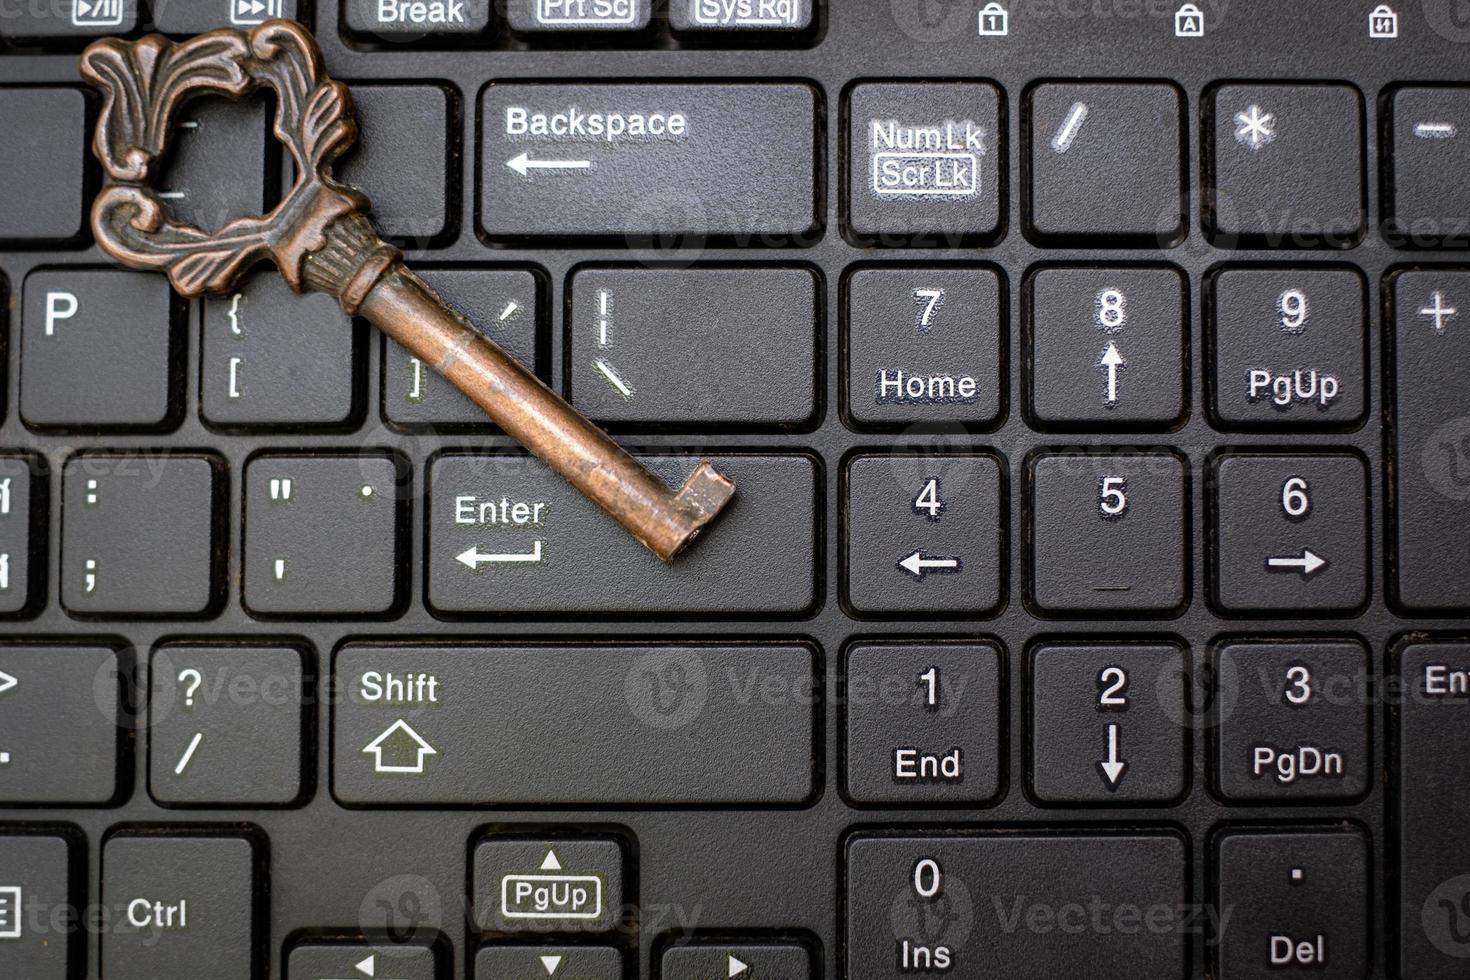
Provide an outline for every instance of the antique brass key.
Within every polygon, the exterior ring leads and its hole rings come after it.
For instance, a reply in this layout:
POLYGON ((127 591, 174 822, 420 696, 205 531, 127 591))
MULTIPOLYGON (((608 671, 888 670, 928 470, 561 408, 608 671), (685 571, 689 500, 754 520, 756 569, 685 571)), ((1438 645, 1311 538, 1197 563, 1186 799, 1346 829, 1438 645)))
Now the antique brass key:
POLYGON ((118 262, 134 268, 166 271, 177 293, 190 298, 228 290, 247 268, 270 257, 295 292, 314 290, 334 295, 348 315, 361 315, 464 392, 505 431, 598 504, 660 558, 672 560, 733 497, 735 486, 705 460, 675 493, 600 430, 445 303, 401 261, 400 252, 380 240, 367 216, 367 197, 332 178, 331 164, 358 137, 349 89, 325 76, 313 37, 293 21, 271 21, 248 33, 221 29, 177 44, 155 35, 130 43, 107 38, 91 45, 82 56, 82 74, 105 93, 93 145, 107 177, 92 210, 92 225, 97 243, 118 262), (212 94, 239 99, 267 86, 277 94, 276 134, 294 158, 298 182, 269 215, 239 218, 213 233, 171 221, 150 185, 167 151, 173 111, 189 98, 212 94))

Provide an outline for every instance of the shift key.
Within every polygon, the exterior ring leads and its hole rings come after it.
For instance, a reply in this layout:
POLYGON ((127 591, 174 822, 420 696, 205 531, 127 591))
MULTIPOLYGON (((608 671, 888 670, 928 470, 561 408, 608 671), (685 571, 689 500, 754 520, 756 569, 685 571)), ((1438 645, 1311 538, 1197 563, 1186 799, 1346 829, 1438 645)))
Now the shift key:
POLYGON ((814 147, 818 99, 812 88, 801 84, 561 84, 509 83, 488 85, 481 100, 482 162, 481 227, 487 236, 498 239, 565 237, 621 239, 630 246, 654 235, 662 244, 688 237, 777 246, 797 244, 817 227, 814 147))
MULTIPOLYGON (((335 675, 339 696, 333 707, 333 782, 336 799, 350 805, 796 805, 812 796, 815 723, 814 650, 800 642, 726 645, 418 645, 350 644, 336 654, 335 675)), ((568 853, 565 871, 576 874, 583 857, 568 853)))

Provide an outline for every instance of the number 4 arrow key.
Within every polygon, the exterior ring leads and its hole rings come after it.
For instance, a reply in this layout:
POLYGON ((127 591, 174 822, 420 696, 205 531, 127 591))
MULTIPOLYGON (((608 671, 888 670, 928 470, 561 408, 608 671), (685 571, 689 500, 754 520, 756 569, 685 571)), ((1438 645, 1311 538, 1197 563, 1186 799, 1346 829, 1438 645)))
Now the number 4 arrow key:
POLYGON ((935 573, 957 573, 961 571, 961 564, 960 559, 952 557, 934 557, 926 556, 923 551, 919 550, 898 561, 898 566, 911 574, 916 578, 922 580, 926 574, 935 573))

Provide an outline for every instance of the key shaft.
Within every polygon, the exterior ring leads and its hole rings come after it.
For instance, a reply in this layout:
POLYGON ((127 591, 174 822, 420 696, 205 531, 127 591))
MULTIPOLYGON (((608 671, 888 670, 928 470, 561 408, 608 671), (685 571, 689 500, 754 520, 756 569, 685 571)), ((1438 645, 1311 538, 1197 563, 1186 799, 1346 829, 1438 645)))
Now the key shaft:
POLYGON ((441 374, 488 414, 504 431, 593 500, 655 554, 668 561, 680 552, 729 500, 735 487, 708 462, 701 462, 677 494, 500 347, 484 337, 462 316, 450 308, 417 276, 396 262, 367 294, 357 312, 441 374))

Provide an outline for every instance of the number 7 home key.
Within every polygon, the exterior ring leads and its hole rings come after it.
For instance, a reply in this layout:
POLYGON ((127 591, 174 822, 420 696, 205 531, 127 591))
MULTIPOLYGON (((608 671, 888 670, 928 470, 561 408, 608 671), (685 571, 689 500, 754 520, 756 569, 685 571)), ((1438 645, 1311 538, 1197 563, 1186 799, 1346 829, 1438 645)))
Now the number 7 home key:
POLYGON ((107 177, 92 210, 93 233, 102 249, 126 267, 166 271, 177 293, 189 298, 228 290, 246 268, 269 256, 294 291, 320 291, 336 297, 346 314, 364 317, 459 388, 509 434, 593 500, 664 561, 674 558, 733 497, 734 484, 702 461, 677 494, 439 298, 373 230, 367 197, 332 178, 331 164, 358 136, 349 89, 325 76, 313 37, 293 21, 271 21, 248 33, 221 29, 177 44, 155 35, 131 43, 106 38, 91 45, 82 56, 82 74, 105 93, 93 145, 107 177), (240 99, 268 86, 278 97, 274 130, 294 158, 298 181, 270 215, 239 218, 214 233, 171 221, 150 185, 166 156, 173 112, 189 98, 211 94, 240 99))

